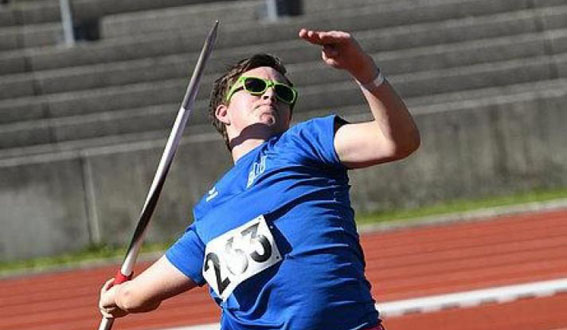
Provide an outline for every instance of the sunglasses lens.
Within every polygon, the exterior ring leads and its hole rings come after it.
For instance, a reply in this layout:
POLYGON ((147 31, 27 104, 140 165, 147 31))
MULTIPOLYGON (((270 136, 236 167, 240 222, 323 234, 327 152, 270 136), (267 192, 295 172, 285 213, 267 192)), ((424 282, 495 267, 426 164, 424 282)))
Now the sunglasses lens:
POLYGON ((260 79, 254 78, 246 78, 245 82, 244 80, 244 85, 245 89, 251 93, 263 93, 266 89, 266 82, 260 79))
POLYGON ((291 104, 294 100, 294 94, 293 90, 289 87, 284 85, 276 85, 275 88, 276 95, 284 102, 291 104))

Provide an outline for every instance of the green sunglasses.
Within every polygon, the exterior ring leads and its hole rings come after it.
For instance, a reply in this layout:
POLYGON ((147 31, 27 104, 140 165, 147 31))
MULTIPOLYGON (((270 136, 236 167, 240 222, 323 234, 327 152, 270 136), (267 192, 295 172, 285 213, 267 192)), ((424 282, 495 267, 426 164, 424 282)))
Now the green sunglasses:
POLYGON ((268 88, 272 87, 274 88, 277 99, 287 104, 293 105, 297 99, 297 90, 290 86, 282 83, 270 80, 254 77, 240 76, 229 91, 226 98, 226 102, 230 102, 231 98, 237 91, 244 90, 253 95, 262 95, 268 88))

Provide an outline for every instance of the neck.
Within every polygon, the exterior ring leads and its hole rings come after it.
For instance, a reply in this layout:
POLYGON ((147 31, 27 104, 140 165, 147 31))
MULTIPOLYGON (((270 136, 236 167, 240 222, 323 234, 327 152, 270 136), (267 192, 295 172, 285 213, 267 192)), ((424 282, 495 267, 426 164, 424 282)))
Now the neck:
POLYGON ((234 146, 233 147, 231 152, 233 160, 234 164, 235 163, 242 157, 266 141, 267 140, 263 139, 252 138, 244 141, 234 146))
POLYGON ((266 141, 272 136, 277 133, 273 132, 273 128, 267 125, 258 123, 248 126, 241 131, 235 132, 229 127, 227 131, 231 146, 233 162, 235 162, 243 156, 266 141))

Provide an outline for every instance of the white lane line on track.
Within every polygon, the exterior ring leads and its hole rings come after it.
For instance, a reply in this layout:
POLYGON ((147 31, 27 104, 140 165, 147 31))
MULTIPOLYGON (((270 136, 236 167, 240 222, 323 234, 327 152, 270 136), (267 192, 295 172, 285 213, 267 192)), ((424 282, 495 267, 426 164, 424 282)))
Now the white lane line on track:
POLYGON ((567 278, 562 279, 499 287, 447 294, 388 302, 377 304, 381 315, 384 317, 393 317, 415 312, 425 313, 453 307, 470 307, 479 305, 485 303, 500 303, 509 302, 523 298, 550 296, 560 292, 567 292, 567 278))
MULTIPOLYGON (((395 317, 410 313, 424 313, 436 311, 448 308, 473 307, 485 303, 500 303, 509 302, 523 298, 551 296, 561 292, 567 292, 567 278, 561 279, 498 287, 447 294, 380 303, 376 305, 382 318, 395 317)), ((219 323, 185 327, 170 328, 166 330, 219 330, 219 323)))
POLYGON ((219 330, 220 326, 219 323, 212 323, 214 324, 199 325, 195 326, 183 327, 172 328, 164 329, 165 330, 219 330))

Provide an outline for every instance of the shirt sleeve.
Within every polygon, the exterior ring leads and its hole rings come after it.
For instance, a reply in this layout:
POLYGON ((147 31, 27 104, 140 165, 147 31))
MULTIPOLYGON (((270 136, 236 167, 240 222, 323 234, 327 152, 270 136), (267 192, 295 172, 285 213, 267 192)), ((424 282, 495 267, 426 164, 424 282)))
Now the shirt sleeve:
POLYGON ((306 160, 318 162, 334 167, 344 167, 340 161, 334 145, 334 140, 336 128, 347 122, 336 115, 328 115, 330 116, 312 119, 301 123, 294 126, 285 133, 286 137, 286 144, 290 144, 292 148, 300 152, 306 160))
POLYGON ((203 265, 205 246, 196 232, 195 223, 193 223, 186 231, 183 236, 176 241, 166 252, 166 256, 171 263, 183 273, 190 278, 197 284, 201 286, 206 283, 202 275, 201 269, 203 265))

